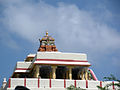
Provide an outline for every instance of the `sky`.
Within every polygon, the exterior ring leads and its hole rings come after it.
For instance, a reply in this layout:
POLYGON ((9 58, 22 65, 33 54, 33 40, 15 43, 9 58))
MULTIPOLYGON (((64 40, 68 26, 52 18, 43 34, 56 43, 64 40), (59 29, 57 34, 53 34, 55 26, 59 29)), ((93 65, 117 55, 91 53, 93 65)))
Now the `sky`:
POLYGON ((118 0, 0 0, 0 57, 1 61, 0 66, 0 86, 2 83, 2 81, 4 77, 9 78, 13 72, 15 66, 17 61, 24 61, 24 60, 29 53, 36 53, 38 48, 39 48, 39 38, 42 38, 45 34, 46 31, 48 31, 50 36, 54 37, 56 42, 56 46, 60 52, 84 53, 86 53, 88 61, 90 62, 92 66, 90 68, 94 71, 96 75, 99 80, 103 80, 103 77, 108 76, 112 74, 119 79, 120 79, 120 69, 119 71, 120 65, 120 1, 118 0))

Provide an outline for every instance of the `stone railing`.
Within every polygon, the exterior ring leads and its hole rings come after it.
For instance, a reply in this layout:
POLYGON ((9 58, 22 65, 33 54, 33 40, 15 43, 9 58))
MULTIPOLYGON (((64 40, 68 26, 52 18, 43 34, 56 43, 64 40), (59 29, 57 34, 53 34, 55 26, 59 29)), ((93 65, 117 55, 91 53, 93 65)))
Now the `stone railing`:
POLYGON ((60 79, 48 79, 32 78, 10 78, 7 84, 7 88, 11 89, 10 88, 14 89, 16 86, 24 86, 30 89, 33 88, 66 88, 70 86, 70 85, 74 85, 75 87, 79 87, 85 89, 95 89, 97 90, 97 87, 95 86, 99 86, 103 87, 107 84, 109 83, 113 83, 113 84, 113 85, 108 88, 111 90, 116 90, 114 89, 118 87, 116 87, 115 88, 114 83, 118 83, 117 82, 111 81, 104 81, 106 82, 98 81, 82 80, 76 80, 60 79))

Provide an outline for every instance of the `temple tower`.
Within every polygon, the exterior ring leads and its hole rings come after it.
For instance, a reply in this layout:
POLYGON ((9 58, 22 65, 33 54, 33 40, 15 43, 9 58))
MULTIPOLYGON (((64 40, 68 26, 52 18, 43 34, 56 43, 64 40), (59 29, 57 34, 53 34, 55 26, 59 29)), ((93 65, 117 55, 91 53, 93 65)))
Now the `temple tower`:
POLYGON ((55 44, 55 39, 50 36, 48 36, 48 32, 46 32, 46 35, 41 39, 39 39, 40 43, 40 48, 39 46, 38 52, 42 52, 47 51, 51 52, 54 51, 58 51, 55 44))

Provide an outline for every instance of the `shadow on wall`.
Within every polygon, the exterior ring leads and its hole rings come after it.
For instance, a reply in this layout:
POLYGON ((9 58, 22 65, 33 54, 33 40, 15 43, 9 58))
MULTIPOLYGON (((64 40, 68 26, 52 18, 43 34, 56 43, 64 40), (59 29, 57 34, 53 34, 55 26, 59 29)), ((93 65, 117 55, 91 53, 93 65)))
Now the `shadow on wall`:
POLYGON ((16 85, 15 90, 31 90, 23 86, 17 86, 16 85))

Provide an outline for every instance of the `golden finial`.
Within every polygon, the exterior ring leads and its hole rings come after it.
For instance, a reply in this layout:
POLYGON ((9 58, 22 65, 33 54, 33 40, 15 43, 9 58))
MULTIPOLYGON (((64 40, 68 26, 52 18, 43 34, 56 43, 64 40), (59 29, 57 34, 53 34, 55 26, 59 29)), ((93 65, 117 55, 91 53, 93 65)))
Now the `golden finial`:
POLYGON ((48 31, 46 31, 46 36, 48 36, 48 31))

